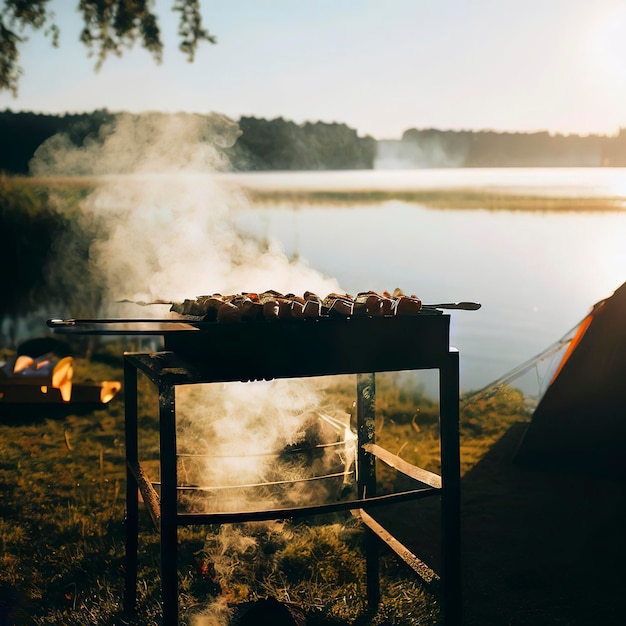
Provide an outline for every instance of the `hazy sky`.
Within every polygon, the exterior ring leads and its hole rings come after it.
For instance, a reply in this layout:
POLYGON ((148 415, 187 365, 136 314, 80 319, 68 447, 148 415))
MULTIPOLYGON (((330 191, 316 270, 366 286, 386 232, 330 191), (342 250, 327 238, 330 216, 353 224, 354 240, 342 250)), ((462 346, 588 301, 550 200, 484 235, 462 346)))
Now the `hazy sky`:
POLYGON ((191 65, 177 49, 176 16, 171 10, 173 0, 156 1, 165 43, 164 62, 157 66, 148 53, 137 47, 120 58, 109 58, 99 73, 94 72, 95 61, 78 41, 81 25, 74 0, 51 0, 61 31, 61 46, 55 50, 41 32, 33 34, 21 50, 24 73, 17 99, 2 91, 0 109, 46 112, 83 112, 105 107, 112 111, 164 111, 219 112, 236 119, 245 114, 271 119, 279 116, 299 123, 307 121, 341 122, 377 138, 399 138, 406 128, 481 129, 614 134, 626 123, 626 0, 201 0, 206 27, 218 38, 218 45, 204 44, 191 65))

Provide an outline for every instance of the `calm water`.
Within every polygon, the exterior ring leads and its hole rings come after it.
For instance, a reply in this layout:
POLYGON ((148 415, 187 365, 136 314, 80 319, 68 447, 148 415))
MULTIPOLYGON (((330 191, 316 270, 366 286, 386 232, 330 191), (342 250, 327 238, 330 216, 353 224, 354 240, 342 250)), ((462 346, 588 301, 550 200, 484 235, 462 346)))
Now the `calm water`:
POLYGON ((533 194, 602 197, 620 197, 626 199, 626 168, 449 168, 441 169, 383 170, 374 171, 288 172, 254 173, 227 175, 240 183, 261 189, 334 190, 412 190, 435 189, 440 190, 471 189, 482 190, 486 189, 533 194))
MULTIPOLYGON (((478 312, 452 312, 452 343, 460 350, 462 363, 461 380, 462 389, 480 388, 542 350, 565 333, 583 317, 593 303, 609 295, 626 280, 626 212, 517 211, 472 209, 432 209, 418 204, 390 201, 371 204, 321 205, 304 201, 278 205, 259 204, 239 212, 237 219, 240 229, 278 241, 288 256, 297 254, 315 269, 337 279, 347 292, 400 288, 429 302, 472 300, 483 304, 478 312)), ((396 172, 349 172, 240 175, 246 185, 271 188, 300 189, 435 188, 444 190, 457 188, 494 189, 530 194, 605 197, 626 197, 626 170, 618 169, 417 170, 396 172)))

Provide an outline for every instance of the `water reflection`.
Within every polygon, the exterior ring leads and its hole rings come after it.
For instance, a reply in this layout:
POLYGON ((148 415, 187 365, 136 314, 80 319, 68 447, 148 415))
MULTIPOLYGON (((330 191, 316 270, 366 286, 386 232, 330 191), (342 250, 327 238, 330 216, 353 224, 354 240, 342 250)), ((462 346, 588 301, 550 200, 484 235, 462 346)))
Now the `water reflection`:
POLYGON ((462 357, 461 385, 465 390, 481 387, 545 348, 577 323, 595 302, 611 294, 626 278, 626 213, 559 213, 470 210, 436 210, 397 201, 341 206, 298 204, 291 207, 260 205, 241 211, 236 218, 241 230, 280 242, 288 256, 299 255, 317 270, 337 279, 347 292, 401 288, 408 293, 414 293, 427 302, 473 300, 483 303, 481 311, 452 313, 452 342, 460 349, 462 357))
POLYGON ((438 169, 427 169, 337 171, 301 172, 241 173, 227 175, 223 177, 246 187, 257 189, 313 191, 362 191, 366 190, 409 191, 429 189, 446 190, 464 189, 479 190, 498 190, 535 195, 579 197, 618 197, 626 200, 626 168, 454 168, 438 169))

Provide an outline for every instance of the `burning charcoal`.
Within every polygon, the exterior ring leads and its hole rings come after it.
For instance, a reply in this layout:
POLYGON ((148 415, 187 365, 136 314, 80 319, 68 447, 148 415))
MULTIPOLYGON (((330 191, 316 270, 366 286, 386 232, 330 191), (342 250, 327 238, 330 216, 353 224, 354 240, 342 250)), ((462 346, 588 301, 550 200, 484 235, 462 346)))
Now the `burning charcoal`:
POLYGON ((237 322, 241 320, 242 313, 240 308, 233 304, 229 302, 223 302, 217 311, 217 322, 224 323, 237 322))
POLYGON ((410 297, 406 296, 401 296, 397 298, 396 303, 395 309, 396 315, 415 315, 419 313, 422 307, 422 303, 420 299, 413 296, 410 297))
POLYGON ((317 300, 321 301, 321 299, 318 295, 313 292, 308 291, 304 291, 304 298, 306 301, 311 300, 317 300))

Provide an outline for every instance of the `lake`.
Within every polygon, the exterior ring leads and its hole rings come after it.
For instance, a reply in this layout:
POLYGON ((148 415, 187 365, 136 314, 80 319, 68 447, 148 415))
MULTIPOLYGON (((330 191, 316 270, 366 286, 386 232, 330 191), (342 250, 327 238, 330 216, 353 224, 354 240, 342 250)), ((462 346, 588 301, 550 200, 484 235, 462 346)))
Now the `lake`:
POLYGON ((461 353, 461 385, 464 390, 480 388, 546 348, 578 322, 595 302, 609 295, 626 280, 626 210, 580 210, 580 199, 611 200, 614 206, 626 206, 626 169, 557 168, 553 169, 471 169, 245 174, 228 175, 228 179, 252 191, 300 192, 283 200, 254 202, 237 212, 236 222, 240 230, 277 242, 289 257, 297 255, 315 269, 336 279, 346 292, 400 288, 430 303, 466 300, 481 302, 482 308, 475 312, 452 311, 451 342, 461 353), (415 200, 409 201, 390 196, 376 201, 353 200, 355 191, 437 191, 438 204, 449 195, 445 210, 415 200), (491 194, 531 198, 533 210, 481 209, 480 201, 491 194), (487 193, 457 207, 453 206, 460 190, 487 193), (312 193, 323 191, 345 193, 345 199, 316 201, 312 193), (561 198, 557 210, 550 210, 552 197, 561 198))

